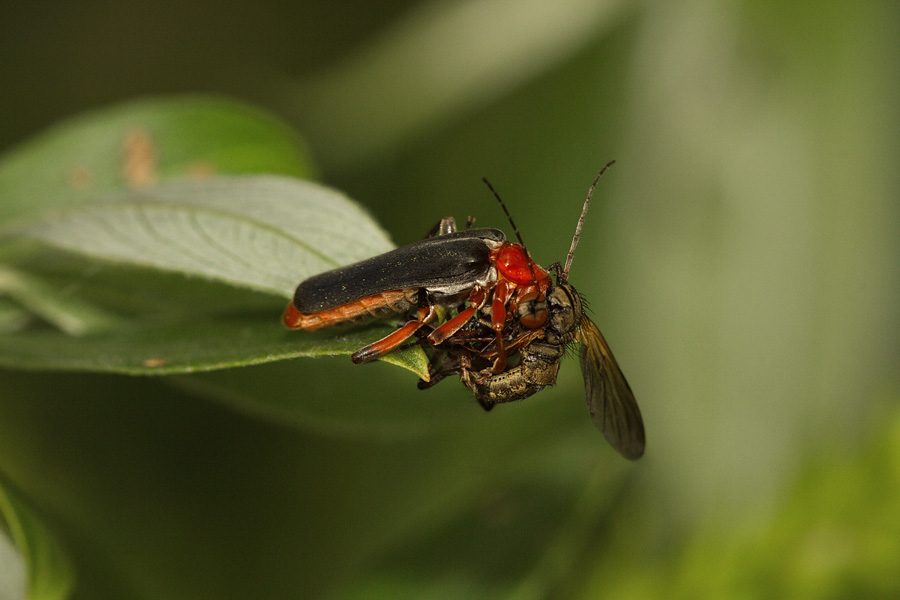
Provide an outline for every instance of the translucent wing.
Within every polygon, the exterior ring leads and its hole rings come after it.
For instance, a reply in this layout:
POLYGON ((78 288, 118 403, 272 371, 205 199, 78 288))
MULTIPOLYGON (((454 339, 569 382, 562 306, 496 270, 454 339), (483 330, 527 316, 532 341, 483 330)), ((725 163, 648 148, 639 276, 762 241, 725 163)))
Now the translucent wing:
POLYGON ((584 378, 587 402, 592 421, 602 433, 611 446, 626 458, 633 460, 640 458, 644 452, 645 436, 641 414, 633 394, 613 355, 598 328, 588 317, 584 316, 581 323, 578 340, 582 342, 580 353, 580 362, 584 378))

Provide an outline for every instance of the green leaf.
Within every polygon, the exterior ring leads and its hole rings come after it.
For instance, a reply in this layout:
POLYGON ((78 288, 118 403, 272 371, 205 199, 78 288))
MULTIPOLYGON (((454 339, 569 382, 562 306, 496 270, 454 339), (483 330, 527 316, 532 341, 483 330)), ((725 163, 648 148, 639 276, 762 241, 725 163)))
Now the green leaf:
MULTIPOLYGON (((0 364, 16 367, 135 373, 180 373, 252 364, 293 357, 350 353, 388 332, 384 326, 316 334, 283 331, 278 318, 298 282, 311 275, 392 249, 388 236, 360 207, 333 189, 284 175, 307 176, 312 172, 296 134, 277 120, 241 104, 209 98, 173 98, 135 102, 77 117, 0 158, 0 333, 0 364), (267 173, 266 175, 226 176, 222 173, 267 173)), ((426 358, 420 348, 393 355, 387 359, 427 378, 426 358)))
POLYGON ((143 190, 126 190, 91 202, 22 219, 0 229, 0 239, 29 239, 85 256, 202 277, 290 298, 299 280, 314 274, 389 250, 393 247, 385 233, 365 212, 339 192, 311 182, 274 176, 246 176, 180 181, 143 190))
POLYGON ((15 577, 0 577, 0 598, 28 598, 32 600, 61 600, 68 597, 74 585, 74 572, 68 557, 54 536, 3 476, 0 476, 0 515, 4 527, 0 528, 6 531, 27 568, 27 596, 22 588, 23 581, 17 581, 15 577))
MULTIPOLYGON (((128 190, 98 201, 23 219, 0 229, 0 238, 20 248, 0 275, 0 289, 14 298, 46 300, 35 313, 58 325, 62 318, 47 315, 64 314, 77 323, 101 323, 77 338, 54 329, 30 328, 0 337, 0 362, 9 366, 132 373, 181 373, 246 365, 301 356, 347 354, 387 333, 389 329, 288 333, 279 324, 285 298, 290 298, 297 282, 316 273, 391 249, 387 235, 358 207, 341 194, 314 183, 271 175, 174 182, 145 190, 128 190), (97 308, 84 320, 85 306, 108 306, 111 302, 118 313, 131 312, 130 318, 110 316, 97 308), (60 249, 81 259, 61 259, 47 248, 60 249), (101 276, 84 277, 89 269, 102 269, 101 276)), ((427 361, 420 348, 389 356, 388 360, 427 378, 427 361)))
POLYGON ((82 115, 57 125, 30 141, 0 157, 0 222, 49 209, 68 207, 89 201, 106 192, 132 187, 145 187, 156 182, 173 179, 207 177, 213 174, 268 173, 307 177, 312 173, 306 153, 297 136, 289 127, 261 111, 236 102, 214 98, 192 97, 176 97, 136 101, 82 115))
MULTIPOLYGON (((20 368, 148 374, 187 373, 251 365, 292 358, 337 355, 346 355, 390 332, 391 328, 381 326, 335 335, 334 330, 321 333, 290 332, 283 329, 278 318, 280 312, 274 312, 267 318, 233 316, 229 318, 147 321, 132 323, 108 332, 82 337, 66 335, 51 329, 33 330, 0 336, 0 364, 20 368)), ((388 362, 405 367, 423 378, 427 373, 427 361, 419 360, 416 353, 408 351, 387 356, 388 362)))
POLYGON ((22 308, 10 308, 6 317, 0 310, 0 332, 4 327, 11 332, 24 324, 21 312, 23 308, 51 323, 63 332, 76 336, 113 327, 116 323, 116 317, 88 303, 82 302, 72 296, 61 297, 60 290, 26 273, 18 271, 0 264, 0 291, 4 292, 17 301, 22 308))

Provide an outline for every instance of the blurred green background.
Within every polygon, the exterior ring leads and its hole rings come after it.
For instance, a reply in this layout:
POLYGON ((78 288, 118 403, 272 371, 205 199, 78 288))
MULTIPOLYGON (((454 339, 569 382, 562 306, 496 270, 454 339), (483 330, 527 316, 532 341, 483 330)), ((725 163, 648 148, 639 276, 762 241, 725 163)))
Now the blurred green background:
MULTIPOLYGON (((0 10, 0 150, 8 150, 64 117, 136 97, 187 92, 215 93, 253 103, 291 123, 306 142, 321 179, 365 205, 399 245, 419 238, 445 214, 507 229, 503 217, 479 179, 487 175, 506 201, 535 259, 545 265, 564 258, 587 187, 598 169, 612 157, 618 161, 601 182, 571 272, 635 391, 647 428, 648 453, 633 465, 613 454, 587 419, 577 360, 565 361, 558 384, 525 402, 484 414, 464 388, 451 380, 419 393, 412 374, 385 364, 355 367, 345 358, 288 361, 203 375, 162 378, 0 371, 0 473, 51 529, 72 560, 77 582, 73 598, 894 598, 900 595, 900 201, 900 13, 895 2, 526 1, 160 2, 5 3, 0 10), (297 422, 232 409, 250 389, 290 401, 301 393, 332 408, 332 420, 297 422), (382 409, 393 417, 365 427, 382 409)), ((1 572, 17 577, 11 550, 0 549, 1 572)))

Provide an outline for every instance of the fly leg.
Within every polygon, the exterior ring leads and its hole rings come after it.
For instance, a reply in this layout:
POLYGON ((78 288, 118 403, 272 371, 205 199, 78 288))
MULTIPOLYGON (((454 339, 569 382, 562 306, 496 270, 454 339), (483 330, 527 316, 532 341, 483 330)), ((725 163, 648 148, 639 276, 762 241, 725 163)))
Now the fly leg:
MULTIPOLYGON (((459 365, 458 369, 461 382, 472 391, 476 393, 476 384, 477 378, 473 377, 478 372, 472 370, 472 366, 471 357, 466 353, 460 356, 459 365)), ((485 411, 489 411, 494 407, 494 402, 482 395, 476 394, 476 399, 485 411)))

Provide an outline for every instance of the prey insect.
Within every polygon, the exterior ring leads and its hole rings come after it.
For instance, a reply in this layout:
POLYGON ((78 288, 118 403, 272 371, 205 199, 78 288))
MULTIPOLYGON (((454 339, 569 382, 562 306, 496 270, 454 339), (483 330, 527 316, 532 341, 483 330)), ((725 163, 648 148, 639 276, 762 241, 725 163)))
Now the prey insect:
MULTIPOLYGON (((597 327, 586 314, 581 296, 568 281, 568 275, 594 189, 611 162, 600 171, 589 189, 564 266, 557 263, 550 267, 556 279, 546 293, 545 318, 540 326, 535 327, 513 315, 501 334, 507 343, 504 350, 478 330, 478 324, 448 340, 449 348, 438 351, 431 363, 431 378, 429 382, 420 381, 419 388, 429 387, 449 375, 457 373, 487 411, 496 404, 524 399, 555 383, 562 357, 570 343, 580 342, 579 357, 584 380, 587 405, 593 422, 612 446, 626 458, 634 460, 643 455, 645 443, 645 434, 641 415, 632 391, 608 345, 597 327), (506 368, 495 370, 496 353, 507 353, 506 368)), ((520 243, 524 244, 516 230, 520 243)))

